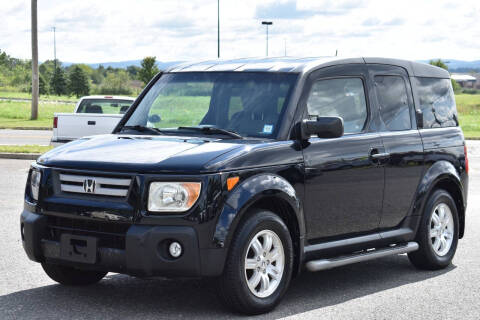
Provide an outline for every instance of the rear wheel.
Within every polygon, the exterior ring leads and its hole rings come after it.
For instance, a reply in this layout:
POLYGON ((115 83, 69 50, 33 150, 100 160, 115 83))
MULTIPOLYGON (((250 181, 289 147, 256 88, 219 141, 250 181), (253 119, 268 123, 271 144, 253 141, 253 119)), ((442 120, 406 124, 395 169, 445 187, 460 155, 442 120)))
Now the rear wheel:
POLYGON ((447 267, 451 262, 455 254, 458 242, 458 236, 459 224, 457 208, 454 201, 447 191, 439 189, 434 192, 428 200, 420 226, 417 232, 417 241, 419 244, 419 250, 409 253, 408 256, 411 262, 418 268, 432 270, 441 269, 447 267))
POLYGON ((293 265, 293 246, 289 231, 283 220, 273 213, 268 211, 257 211, 239 226, 231 244, 223 275, 220 280, 220 297, 229 307, 239 312, 247 314, 258 314, 267 312, 273 309, 280 301, 287 289, 291 278, 293 265))
POLYGON ((77 269, 72 267, 59 265, 55 264, 46 263, 42 263, 42 266, 47 275, 53 280, 59 283, 64 285, 75 286, 81 286, 93 284, 99 282, 108 272, 103 272, 77 269))

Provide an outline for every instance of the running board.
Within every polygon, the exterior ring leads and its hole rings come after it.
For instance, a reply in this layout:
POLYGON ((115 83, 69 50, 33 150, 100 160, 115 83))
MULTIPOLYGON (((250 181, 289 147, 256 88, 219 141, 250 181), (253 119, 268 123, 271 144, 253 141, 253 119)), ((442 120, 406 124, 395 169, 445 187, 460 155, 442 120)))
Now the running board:
POLYGON ((308 270, 313 272, 316 271, 324 270, 346 265, 370 260, 383 257, 411 252, 417 250, 419 247, 418 243, 414 242, 409 242, 406 244, 397 245, 385 248, 377 249, 356 254, 349 255, 326 259, 313 260, 306 263, 306 267, 308 270))

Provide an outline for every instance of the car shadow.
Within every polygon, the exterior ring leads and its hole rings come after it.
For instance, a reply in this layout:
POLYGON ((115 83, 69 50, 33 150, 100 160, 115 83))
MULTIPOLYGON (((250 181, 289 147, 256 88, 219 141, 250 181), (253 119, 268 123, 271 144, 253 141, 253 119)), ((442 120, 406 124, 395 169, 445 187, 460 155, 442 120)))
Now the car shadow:
MULTIPOLYGON (((85 287, 67 287, 59 285, 51 285, 15 292, 0 297, 0 319, 28 319, 32 318, 53 319, 88 319, 95 318, 108 319, 131 318, 152 319, 167 318, 230 319, 238 316, 221 305, 216 294, 215 279, 140 279, 123 275, 109 274, 106 278, 96 285, 85 287)), ((292 281, 290 288, 281 304, 271 313, 256 317, 262 319, 275 319, 343 303, 347 301, 401 286, 434 278, 454 269, 453 265, 446 269, 438 271, 420 271, 411 266, 406 255, 400 255, 315 273, 305 272, 292 281)))

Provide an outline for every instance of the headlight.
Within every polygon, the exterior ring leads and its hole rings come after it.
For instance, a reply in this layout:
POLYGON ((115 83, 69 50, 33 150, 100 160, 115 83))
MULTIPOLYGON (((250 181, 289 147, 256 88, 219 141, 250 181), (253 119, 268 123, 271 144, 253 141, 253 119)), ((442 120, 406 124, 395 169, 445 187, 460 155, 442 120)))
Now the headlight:
POLYGON ((41 176, 41 172, 35 169, 32 169, 30 179, 30 184, 31 194, 34 200, 38 200, 39 191, 41 176))
POLYGON ((148 211, 159 212, 185 212, 193 206, 199 197, 201 188, 201 183, 195 182, 152 182, 149 189, 148 206, 148 211))

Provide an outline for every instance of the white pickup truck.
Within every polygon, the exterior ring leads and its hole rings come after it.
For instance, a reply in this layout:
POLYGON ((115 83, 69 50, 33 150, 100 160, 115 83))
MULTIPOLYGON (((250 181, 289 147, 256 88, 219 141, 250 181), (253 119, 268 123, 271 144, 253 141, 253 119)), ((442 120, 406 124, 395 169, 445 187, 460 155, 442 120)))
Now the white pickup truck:
POLYGON ((86 136, 109 133, 110 134, 136 98, 121 96, 85 96, 80 99, 76 105, 74 113, 55 113, 53 123, 53 135, 51 141, 51 145, 56 145, 74 140, 86 136))

